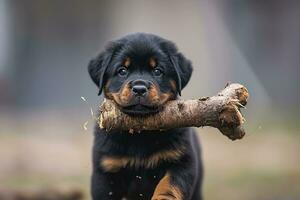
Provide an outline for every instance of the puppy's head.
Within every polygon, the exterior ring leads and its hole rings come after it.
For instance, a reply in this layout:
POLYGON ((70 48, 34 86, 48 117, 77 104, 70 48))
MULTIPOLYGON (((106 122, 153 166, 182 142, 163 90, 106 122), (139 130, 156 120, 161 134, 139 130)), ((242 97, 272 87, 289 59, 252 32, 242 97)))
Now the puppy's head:
POLYGON ((171 42, 155 35, 142 33, 138 33, 129 35, 110 43, 103 52, 99 54, 96 58, 91 60, 88 67, 89 73, 93 81, 99 88, 99 96, 103 91, 106 98, 114 100, 124 113, 143 115, 158 112, 167 101, 175 99, 181 94, 181 90, 185 87, 189 80, 192 72, 191 62, 185 58, 182 54, 178 52, 176 46, 171 42))

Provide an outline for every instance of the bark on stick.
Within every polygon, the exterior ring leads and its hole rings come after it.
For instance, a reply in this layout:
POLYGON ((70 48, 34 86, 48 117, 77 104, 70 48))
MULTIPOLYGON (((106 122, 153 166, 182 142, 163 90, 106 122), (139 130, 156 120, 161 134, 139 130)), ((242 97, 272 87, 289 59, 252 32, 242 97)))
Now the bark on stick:
POLYGON ((221 131, 220 132, 232 140, 241 139, 245 134, 244 128, 242 126, 245 120, 239 110, 246 105, 249 94, 247 89, 243 85, 236 83, 229 84, 220 92, 216 96, 208 97, 192 100, 176 100, 167 102, 162 111, 152 115, 141 117, 134 117, 121 112, 117 105, 111 100, 105 100, 100 107, 100 113, 98 121, 99 127, 108 130, 127 130, 132 133, 135 132, 139 132, 143 130, 163 130, 182 127, 198 127, 209 126, 217 128, 221 131))

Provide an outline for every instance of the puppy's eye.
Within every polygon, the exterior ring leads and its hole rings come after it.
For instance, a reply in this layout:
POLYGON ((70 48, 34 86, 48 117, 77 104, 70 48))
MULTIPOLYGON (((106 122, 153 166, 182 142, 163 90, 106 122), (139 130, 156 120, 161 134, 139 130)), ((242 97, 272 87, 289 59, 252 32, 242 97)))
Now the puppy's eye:
POLYGON ((154 76, 161 76, 163 73, 161 69, 157 68, 156 67, 153 71, 154 76))
POLYGON ((126 76, 128 74, 128 70, 124 67, 122 67, 118 69, 118 75, 121 76, 126 76))

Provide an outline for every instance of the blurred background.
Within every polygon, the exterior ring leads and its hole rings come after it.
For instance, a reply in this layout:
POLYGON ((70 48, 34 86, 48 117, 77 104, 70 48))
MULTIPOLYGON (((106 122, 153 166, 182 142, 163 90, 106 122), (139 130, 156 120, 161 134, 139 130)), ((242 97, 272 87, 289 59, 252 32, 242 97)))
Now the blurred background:
POLYGON ((91 154, 93 122, 90 113, 90 107, 95 111, 102 99, 97 96, 97 89, 90 79, 86 69, 90 59, 103 49, 106 42, 134 32, 150 32, 174 41, 185 55, 193 61, 194 73, 190 82, 183 92, 183 98, 187 99, 213 95, 225 86, 226 82, 239 82, 248 87, 251 96, 245 113, 247 134, 242 140, 232 142, 212 128, 199 128, 199 136, 202 143, 205 168, 204 195, 205 199, 258 200, 300 200, 300 126, 299 122, 300 80, 300 2, 291 0, 242 0, 192 0, 188 1, 174 0, 126 0, 88 1, 70 0, 29 0, 25 1, 9 0, 0 0, 0 199, 9 199, 3 196, 15 191, 28 193, 48 189, 68 191, 75 189, 84 193, 84 200, 89 199, 89 181, 91 170, 91 154))

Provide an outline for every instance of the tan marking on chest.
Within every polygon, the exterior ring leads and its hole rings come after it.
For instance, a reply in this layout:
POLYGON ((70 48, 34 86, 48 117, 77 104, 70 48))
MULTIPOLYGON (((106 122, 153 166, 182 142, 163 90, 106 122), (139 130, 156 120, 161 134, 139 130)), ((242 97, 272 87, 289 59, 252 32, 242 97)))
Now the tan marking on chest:
POLYGON ((110 172, 116 172, 123 168, 128 167, 138 168, 141 167, 149 169, 153 169, 154 168, 159 164, 163 162, 170 161, 176 161, 180 159, 184 154, 184 149, 183 148, 179 149, 166 150, 155 153, 148 157, 142 158, 137 157, 121 156, 105 156, 101 159, 100 164, 100 165, 105 171, 110 172))

